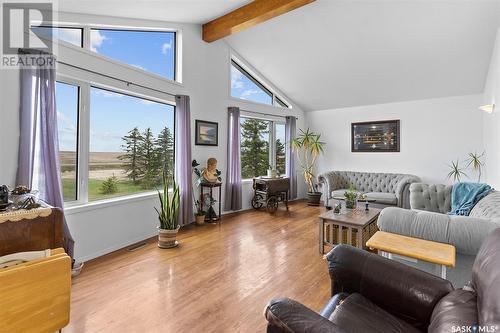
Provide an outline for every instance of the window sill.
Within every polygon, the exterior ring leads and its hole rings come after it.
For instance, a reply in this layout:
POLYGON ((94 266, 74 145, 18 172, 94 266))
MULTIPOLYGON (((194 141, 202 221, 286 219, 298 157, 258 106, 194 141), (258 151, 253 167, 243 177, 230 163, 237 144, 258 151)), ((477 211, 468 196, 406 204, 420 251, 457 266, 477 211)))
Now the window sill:
POLYGON ((70 215, 77 214, 83 212, 92 210, 101 209, 114 206, 118 206, 133 202, 148 200, 155 198, 158 194, 155 192, 147 192, 134 195, 127 196, 107 199, 85 203, 80 203, 66 204, 64 208, 65 215, 70 215))

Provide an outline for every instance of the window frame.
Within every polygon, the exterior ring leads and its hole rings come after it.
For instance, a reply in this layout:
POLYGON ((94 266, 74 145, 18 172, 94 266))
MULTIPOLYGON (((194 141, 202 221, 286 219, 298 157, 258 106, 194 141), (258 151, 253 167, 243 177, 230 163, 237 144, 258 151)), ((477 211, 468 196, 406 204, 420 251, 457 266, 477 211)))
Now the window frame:
MULTIPOLYGON (((255 115, 244 114, 240 116, 240 122, 242 118, 243 119, 254 119, 268 122, 270 130, 269 131, 269 147, 268 164, 275 170, 277 166, 276 143, 276 124, 285 125, 287 123, 283 120, 277 120, 264 117, 260 117, 255 115)), ((250 182, 254 178, 243 178, 242 174, 242 182, 250 182)), ((240 142, 241 140, 241 129, 240 131, 240 142)), ((286 173, 282 175, 287 176, 286 173)), ((265 176, 264 174, 259 176, 265 176)))
POLYGON ((122 88, 117 84, 113 85, 101 82, 98 82, 91 77, 85 79, 57 72, 55 81, 77 86, 79 87, 79 105, 77 147, 77 200, 64 202, 64 207, 69 209, 71 213, 75 213, 96 207, 107 206, 117 203, 121 203, 144 198, 150 198, 157 195, 156 191, 152 190, 133 194, 91 201, 88 200, 89 169, 90 145, 90 95, 92 87, 110 91, 116 93, 164 104, 172 105, 174 114, 174 164, 175 162, 175 153, 176 141, 175 143, 176 106, 175 102, 170 100, 157 97, 152 93, 150 95, 137 91, 130 87, 126 89, 122 88))
MULTIPOLYGON (((84 43, 85 37, 84 27, 76 25, 66 24, 58 24, 56 25, 46 25, 34 26, 36 27, 44 28, 71 29, 77 29, 81 30, 81 42, 79 47, 75 44, 59 39, 53 41, 59 42, 62 42, 68 45, 73 47, 84 48, 84 43)), ((30 28, 31 28, 35 27, 30 24, 30 28)))
POLYGON ((239 60, 236 57, 232 56, 230 57, 229 86, 229 97, 239 101, 243 101, 253 103, 286 109, 293 109, 290 103, 286 102, 284 98, 278 95, 274 90, 270 88, 260 79, 254 74, 239 60), (231 86, 232 74, 231 70, 233 66, 242 74, 246 77, 256 85, 271 98, 273 104, 267 104, 255 101, 244 99, 242 99, 232 95, 232 88, 231 86))
POLYGON ((178 59, 179 55, 178 48, 178 37, 179 31, 171 29, 142 28, 126 27, 104 26, 88 25, 88 47, 83 47, 93 53, 112 61, 132 67, 141 71, 149 74, 154 75, 170 82, 180 82, 178 79, 178 59), (92 52, 90 43, 91 39, 91 34, 92 30, 124 31, 135 32, 148 32, 173 33, 174 49, 174 58, 173 79, 168 78, 156 73, 142 69, 120 61, 116 59, 106 56, 97 52, 92 52))
MULTIPOLYGON (((70 23, 63 21, 55 21, 50 25, 42 25, 39 27, 45 27, 76 29, 82 29, 82 46, 80 47, 68 42, 61 40, 53 40, 57 44, 61 42, 68 47, 84 50, 109 62, 128 67, 130 69, 135 70, 147 75, 175 84, 183 86, 183 75, 182 60, 183 54, 182 50, 183 40, 182 30, 177 28, 150 27, 132 26, 113 25, 103 24, 88 24, 70 23), (174 78, 173 80, 156 73, 142 69, 95 52, 91 51, 91 29, 110 30, 134 31, 143 32, 167 32, 174 33, 174 78)), ((38 25, 34 25, 30 21, 30 27, 34 26, 38 28, 38 25)))
MULTIPOLYGON (((77 103, 76 107, 77 111, 76 136, 76 150, 75 171, 76 175, 75 180, 75 191, 76 191, 74 200, 69 201, 65 201, 63 197, 63 203, 71 204, 80 202, 80 186, 81 182, 80 179, 81 175, 80 164, 80 155, 81 131, 80 126, 82 110, 82 89, 81 84, 76 82, 76 81, 65 78, 57 78, 56 74, 56 85, 58 82, 60 83, 76 87, 78 96, 77 97, 77 103)), ((62 172, 60 169, 60 174, 62 176, 62 172)), ((62 185, 62 177, 61 178, 61 187, 62 185)))

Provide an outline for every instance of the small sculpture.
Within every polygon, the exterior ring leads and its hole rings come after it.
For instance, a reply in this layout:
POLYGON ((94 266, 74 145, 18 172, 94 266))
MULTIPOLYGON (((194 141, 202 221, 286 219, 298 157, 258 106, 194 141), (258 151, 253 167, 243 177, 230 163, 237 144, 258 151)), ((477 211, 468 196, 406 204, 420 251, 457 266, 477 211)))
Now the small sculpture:
POLYGON ((214 183, 220 180, 220 173, 217 169, 217 160, 214 158, 209 158, 207 162, 207 166, 202 172, 202 177, 204 181, 214 183))

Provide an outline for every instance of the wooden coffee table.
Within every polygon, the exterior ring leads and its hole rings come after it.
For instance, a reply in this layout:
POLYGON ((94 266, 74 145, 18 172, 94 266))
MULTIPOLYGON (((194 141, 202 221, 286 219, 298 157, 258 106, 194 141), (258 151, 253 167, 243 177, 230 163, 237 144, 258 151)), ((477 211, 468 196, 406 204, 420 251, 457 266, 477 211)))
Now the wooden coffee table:
POLYGON ((438 273, 442 278, 446 278, 446 267, 454 267, 456 253, 454 245, 435 242, 386 232, 378 231, 366 242, 366 246, 377 250, 383 256, 392 259, 392 254, 398 255, 428 262, 438 265, 441 269, 438 273))
POLYGON ((346 210, 338 214, 334 214, 332 209, 319 215, 319 253, 324 254, 324 244, 331 246, 344 243, 344 238, 347 239, 345 243, 362 249, 366 247, 365 242, 378 230, 376 224, 381 209, 371 208, 367 212, 363 209, 346 210), (329 227, 326 233, 326 240, 325 237, 325 226, 329 227), (337 240, 336 244, 334 242, 334 238, 338 239, 337 240), (343 236, 346 231, 347 237, 343 236), (334 237, 334 233, 338 234, 334 237))

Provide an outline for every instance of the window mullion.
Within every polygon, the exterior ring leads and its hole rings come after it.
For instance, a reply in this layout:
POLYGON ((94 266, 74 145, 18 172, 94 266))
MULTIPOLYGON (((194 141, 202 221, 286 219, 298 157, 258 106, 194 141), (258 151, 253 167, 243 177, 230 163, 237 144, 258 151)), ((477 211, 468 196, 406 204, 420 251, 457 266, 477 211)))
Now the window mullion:
POLYGON ((90 50, 91 46, 91 31, 90 27, 86 26, 84 27, 83 28, 83 48, 87 50, 90 50))
POLYGON ((276 138, 275 131, 275 124, 273 121, 269 121, 269 166, 270 164, 274 170, 276 167, 276 149, 275 136, 276 138))
POLYGON ((79 180, 78 187, 79 191, 78 200, 81 203, 88 203, 88 190, 89 168, 89 156, 90 134, 90 84, 82 84, 80 89, 81 89, 79 121, 79 155, 78 161, 79 169, 78 176, 79 180))

